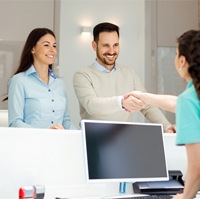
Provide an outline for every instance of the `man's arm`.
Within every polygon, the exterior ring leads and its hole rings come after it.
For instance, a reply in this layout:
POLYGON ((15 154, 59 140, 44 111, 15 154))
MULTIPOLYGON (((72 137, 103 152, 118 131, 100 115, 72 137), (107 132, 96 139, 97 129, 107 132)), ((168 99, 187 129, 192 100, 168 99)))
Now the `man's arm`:
POLYGON ((164 131, 167 132, 168 132, 167 130, 168 128, 172 130, 173 134, 175 132, 175 128, 174 130, 173 126, 167 119, 161 111, 160 109, 154 106, 150 105, 147 106, 143 109, 141 111, 147 120, 153 123, 159 123, 163 124, 164 131))
MULTIPOLYGON (((94 86, 95 82, 91 80, 91 77, 86 73, 81 71, 75 73, 73 81, 74 85, 74 89, 79 102, 90 115, 103 115, 112 114, 119 111, 123 111, 127 110, 134 111, 140 111, 143 107, 144 103, 140 100, 135 98, 136 97, 131 97, 128 99, 123 99, 123 96, 118 96, 106 97, 98 96, 98 93, 101 93, 100 89, 104 89, 100 86, 99 90, 95 90, 98 88, 94 86), (130 99, 132 98, 136 99, 134 100, 130 99)), ((109 89, 107 92, 108 96, 109 94, 109 89)))
POLYGON ((93 83, 90 78, 86 73, 82 72, 76 72, 73 79, 74 88, 77 98, 79 102, 90 115, 100 115, 111 114, 116 112, 121 111, 121 110, 118 104, 118 97, 120 96, 106 97, 98 97, 93 87, 93 83))
MULTIPOLYGON (((151 105, 146 105, 141 111, 142 113, 148 121, 155 123, 159 123, 163 124, 164 129, 166 132, 169 127, 169 129, 171 128, 173 132, 175 132, 175 128, 174 130, 173 126, 167 119, 164 115, 159 108, 156 107, 151 105)), ((139 77, 138 77, 136 73, 133 78, 134 78, 134 86, 135 84, 134 90, 137 91, 147 92, 144 86, 139 77)))

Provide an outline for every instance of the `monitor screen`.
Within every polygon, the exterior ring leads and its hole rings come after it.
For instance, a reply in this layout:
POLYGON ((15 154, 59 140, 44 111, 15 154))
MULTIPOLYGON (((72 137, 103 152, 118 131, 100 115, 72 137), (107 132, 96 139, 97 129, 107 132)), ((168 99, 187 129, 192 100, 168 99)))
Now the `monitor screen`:
POLYGON ((161 124, 142 123, 117 122, 92 120, 81 120, 81 126, 83 133, 84 149, 84 153, 87 182, 130 182, 151 181, 168 180, 168 173, 165 155, 163 136, 163 129, 161 124))

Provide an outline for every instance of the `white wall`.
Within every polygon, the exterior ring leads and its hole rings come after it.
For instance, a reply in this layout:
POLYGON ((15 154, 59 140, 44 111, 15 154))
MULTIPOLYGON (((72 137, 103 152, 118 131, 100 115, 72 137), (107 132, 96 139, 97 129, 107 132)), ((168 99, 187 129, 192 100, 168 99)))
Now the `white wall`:
MULTIPOLYGON (((145 51, 144 47, 145 21, 145 0, 61 0, 60 14, 59 57, 59 75, 63 77, 67 86, 69 105, 70 112, 72 120, 78 127, 78 124, 80 119, 78 102, 73 89, 73 74, 80 68, 89 65, 95 60, 95 53, 92 49, 91 44, 92 40, 92 36, 85 38, 81 35, 81 26, 91 26, 92 28, 98 23, 106 21, 116 23, 120 28, 120 40, 121 52, 117 62, 123 64, 133 66, 144 82, 144 61, 145 51)), ((136 115, 136 120, 141 120, 141 115, 136 115)))

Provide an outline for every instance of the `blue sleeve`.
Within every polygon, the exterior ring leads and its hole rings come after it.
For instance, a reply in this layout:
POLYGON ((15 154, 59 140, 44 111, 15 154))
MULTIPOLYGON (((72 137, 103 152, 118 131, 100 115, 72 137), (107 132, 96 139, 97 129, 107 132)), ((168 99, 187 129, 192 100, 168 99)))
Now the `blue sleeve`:
POLYGON ((63 127, 66 129, 72 130, 76 130, 76 127, 75 126, 71 121, 68 109, 68 106, 66 106, 66 109, 65 114, 63 120, 63 127))
POLYGON ((24 122, 24 114, 25 96, 24 85, 23 81, 19 76, 15 76, 9 81, 8 86, 8 109, 9 127, 23 127, 30 128, 33 127, 29 125, 24 122))
POLYGON ((176 143, 179 144, 184 144, 195 143, 200 142, 200 117, 199 100, 194 99, 190 97, 180 96, 179 95, 177 103, 176 116, 176 129, 177 133, 176 138, 176 143))
POLYGON ((66 88, 67 87, 63 86, 64 87, 64 91, 63 92, 65 93, 66 103, 64 116, 63 120, 63 124, 62 124, 64 128, 68 130, 68 129, 71 130, 75 130, 77 129, 73 123, 71 122, 68 106, 68 100, 67 95, 66 88))

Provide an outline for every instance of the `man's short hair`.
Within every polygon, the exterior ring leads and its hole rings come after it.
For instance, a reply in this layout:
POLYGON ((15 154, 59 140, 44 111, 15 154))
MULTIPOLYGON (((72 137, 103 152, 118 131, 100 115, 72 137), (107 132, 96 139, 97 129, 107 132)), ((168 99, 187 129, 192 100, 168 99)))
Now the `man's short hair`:
POLYGON ((95 26, 93 30, 93 33, 94 41, 97 43, 99 39, 99 34, 102 32, 114 32, 116 31, 119 37, 119 27, 117 25, 107 22, 102 22, 104 23, 100 23, 95 26))

